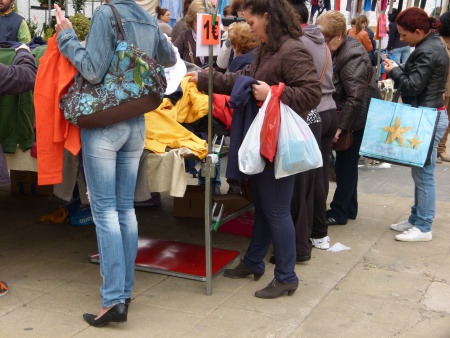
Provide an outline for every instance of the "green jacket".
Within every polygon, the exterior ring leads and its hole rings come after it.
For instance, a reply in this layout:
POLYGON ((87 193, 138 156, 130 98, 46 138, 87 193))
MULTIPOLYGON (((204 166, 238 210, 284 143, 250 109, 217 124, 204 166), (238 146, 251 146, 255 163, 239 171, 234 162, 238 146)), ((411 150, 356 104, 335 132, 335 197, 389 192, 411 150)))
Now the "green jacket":
MULTIPOLYGON (((18 145, 21 150, 30 149, 35 141, 34 120, 34 115, 33 92, 30 91, 19 95, 12 95, 0 96, 0 142, 5 153, 15 153, 18 145)), ((0 48, 0 63, 7 65, 12 65, 16 54, 14 49, 0 48)))

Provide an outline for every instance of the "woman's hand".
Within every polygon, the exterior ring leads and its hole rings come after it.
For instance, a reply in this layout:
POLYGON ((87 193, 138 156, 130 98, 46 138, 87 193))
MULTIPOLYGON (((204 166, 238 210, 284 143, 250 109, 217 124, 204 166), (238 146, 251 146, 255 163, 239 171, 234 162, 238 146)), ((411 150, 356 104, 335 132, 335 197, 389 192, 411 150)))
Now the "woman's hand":
POLYGON ((341 135, 342 129, 340 128, 338 128, 332 142, 335 143, 338 141, 339 137, 340 133, 341 135))
POLYGON ((260 101, 264 101, 266 98, 270 90, 270 87, 266 82, 262 81, 258 81, 258 84, 252 84, 252 92, 256 100, 260 101))
POLYGON ((186 73, 185 77, 186 77, 190 76, 191 78, 187 81, 190 82, 198 83, 198 72, 189 72, 187 73, 186 73))
POLYGON ((388 74, 389 74, 392 69, 399 66, 398 65, 395 61, 389 59, 385 59, 383 64, 387 75, 388 74))
POLYGON ((56 10, 55 14, 56 18, 56 23, 55 28, 56 32, 59 32, 64 29, 71 28, 72 28, 72 23, 66 18, 62 12, 60 7, 56 4, 54 6, 56 10))

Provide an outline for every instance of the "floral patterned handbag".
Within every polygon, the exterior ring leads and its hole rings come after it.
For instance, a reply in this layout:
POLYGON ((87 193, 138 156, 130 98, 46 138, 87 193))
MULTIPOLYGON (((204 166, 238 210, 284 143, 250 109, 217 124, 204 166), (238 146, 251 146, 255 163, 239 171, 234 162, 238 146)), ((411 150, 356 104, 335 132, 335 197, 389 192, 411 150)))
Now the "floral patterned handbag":
POLYGON ((167 84, 163 67, 138 48, 124 39, 123 29, 119 13, 114 6, 109 5, 114 13, 117 37, 116 48, 111 64, 106 74, 100 83, 93 85, 83 78, 79 72, 75 77, 74 83, 67 93, 60 99, 59 106, 64 112, 66 120, 82 128, 95 128, 109 126, 156 109, 162 101, 167 84))

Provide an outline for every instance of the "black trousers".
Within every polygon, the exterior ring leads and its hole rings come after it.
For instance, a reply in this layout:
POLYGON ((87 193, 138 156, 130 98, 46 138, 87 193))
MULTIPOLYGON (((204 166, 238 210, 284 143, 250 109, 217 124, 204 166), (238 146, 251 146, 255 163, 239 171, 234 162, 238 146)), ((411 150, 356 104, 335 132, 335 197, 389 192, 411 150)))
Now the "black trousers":
MULTIPOLYGON (((303 256, 310 255, 312 248, 312 244, 310 240, 310 236, 312 232, 313 226, 314 209, 315 178, 316 174, 321 168, 300 173, 295 175, 294 185, 294 189, 291 206, 291 213, 296 231, 296 246, 297 256, 303 256)), ((322 123, 314 123, 309 126, 320 146, 322 123)), ((325 209, 324 211, 324 219, 325 217, 325 209)))
POLYGON ((328 216, 333 217, 340 223, 345 224, 348 219, 356 219, 358 211, 357 191, 358 177, 358 170, 359 152, 364 132, 364 128, 353 132, 353 142, 349 149, 342 151, 336 151, 336 160, 335 164, 336 176, 336 188, 333 200, 330 205, 331 209, 327 214, 328 216))
POLYGON ((313 133, 322 152, 323 167, 297 174, 294 183, 294 190, 291 207, 291 212, 296 231, 296 247, 298 256, 310 255, 312 248, 312 244, 309 238, 322 238, 327 236, 326 213, 326 203, 329 187, 328 176, 329 154, 331 150, 331 143, 336 132, 338 123, 338 119, 335 109, 319 113, 322 119, 322 123, 316 123, 309 126, 313 133))
POLYGON ((336 133, 338 125, 338 117, 335 109, 334 109, 319 113, 322 120, 322 132, 319 146, 322 153, 323 167, 316 170, 314 185, 314 205, 313 228, 310 238, 322 238, 327 236, 328 227, 326 224, 326 205, 329 189, 329 182, 328 171, 332 141, 336 133))

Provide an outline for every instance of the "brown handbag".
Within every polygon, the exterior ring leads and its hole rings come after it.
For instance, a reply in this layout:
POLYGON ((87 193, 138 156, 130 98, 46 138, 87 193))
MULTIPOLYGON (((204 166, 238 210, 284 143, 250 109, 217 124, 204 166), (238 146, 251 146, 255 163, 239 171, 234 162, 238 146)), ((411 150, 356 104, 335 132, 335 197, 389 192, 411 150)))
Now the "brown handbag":
POLYGON ((351 131, 342 131, 339 135, 337 142, 333 142, 332 145, 332 149, 338 151, 342 151, 346 150, 352 145, 353 139, 353 132, 351 131))

